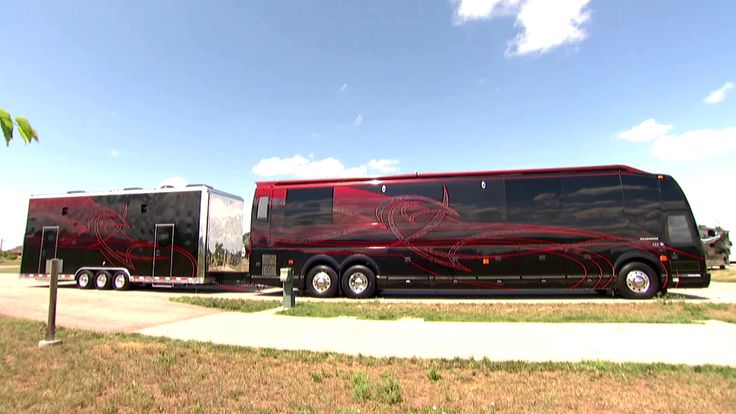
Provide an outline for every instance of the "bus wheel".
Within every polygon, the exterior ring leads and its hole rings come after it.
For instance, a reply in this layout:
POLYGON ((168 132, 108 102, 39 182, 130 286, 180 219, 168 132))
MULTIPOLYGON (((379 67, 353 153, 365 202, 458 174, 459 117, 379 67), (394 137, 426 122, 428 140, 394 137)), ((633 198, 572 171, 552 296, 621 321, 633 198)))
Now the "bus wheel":
POLYGON ((622 267, 618 273, 618 290, 624 298, 631 299, 649 299, 653 297, 659 289, 659 278, 650 266, 640 262, 631 262, 622 267))
POLYGON ((306 287, 310 296, 324 298, 329 297, 333 297, 337 294, 338 288, 338 277, 336 272, 329 266, 323 265, 319 265, 311 269, 307 274, 306 287))
POLYGON ((96 274, 94 280, 94 284, 96 288, 101 290, 110 289, 111 287, 112 278, 109 272, 105 271, 101 271, 96 274))
POLYGON ((76 280, 76 284, 79 289, 90 289, 93 285, 94 275, 91 271, 87 270, 83 270, 77 274, 76 280))
POLYGON ((375 291, 376 279, 374 274, 368 267, 357 265, 349 268, 345 271, 341 279, 342 290, 347 297, 354 298, 367 298, 372 296, 375 291))
POLYGON ((126 273, 121 271, 119 271, 114 274, 112 281, 112 285, 115 290, 128 290, 130 287, 130 282, 128 277, 126 273))

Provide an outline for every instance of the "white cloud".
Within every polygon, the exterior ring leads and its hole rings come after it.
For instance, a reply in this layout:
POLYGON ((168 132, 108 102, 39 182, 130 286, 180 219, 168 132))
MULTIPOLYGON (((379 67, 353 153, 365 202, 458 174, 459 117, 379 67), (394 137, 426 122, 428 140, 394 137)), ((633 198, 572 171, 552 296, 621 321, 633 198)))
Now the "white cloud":
POLYGON ((290 158, 272 157, 260 160, 252 169, 253 174, 263 177, 281 177, 314 178, 353 177, 368 176, 371 171, 382 173, 397 172, 399 161, 382 159, 376 160, 371 160, 366 164, 353 167, 347 167, 340 161, 332 157, 319 160, 304 157, 298 154, 290 158))
POLYGON ((680 135, 667 135, 657 138, 652 145, 651 150, 654 155, 663 160, 672 161, 679 161, 702 160, 722 155, 736 149, 736 127, 716 129, 705 129, 688 131, 680 135))
POLYGON ((0 237, 3 241, 3 250, 9 250, 14 248, 23 244, 28 208, 29 193, 7 190, 0 190, 0 198, 2 201, 0 204, 0 237))
POLYGON ((169 177, 165 179, 158 184, 158 187, 167 186, 171 186, 177 188, 181 188, 185 187, 188 183, 186 179, 182 177, 178 176, 172 176, 174 177, 169 177))
POLYGON ((734 88, 734 84, 731 82, 726 82, 722 87, 712 92, 704 99, 704 103, 711 104, 716 104, 724 101, 726 97, 730 90, 734 88))
POLYGON ((356 127, 358 127, 362 125, 363 121, 363 116, 364 115, 360 114, 356 116, 356 118, 352 121, 352 125, 356 127))
POLYGON ((110 154, 111 157, 119 157, 121 155, 119 151, 117 149, 113 149, 110 154))
POLYGON ((587 33, 582 26, 590 19, 590 11, 586 9, 591 0, 452 0, 456 5, 454 21, 459 24, 472 20, 489 20, 497 17, 516 16, 515 26, 522 28, 520 33, 513 40, 509 41, 506 53, 510 55, 523 55, 535 53, 544 53, 556 47, 566 44, 578 43, 586 38, 587 33))
POLYGON ((394 173, 399 171, 398 164, 400 160, 392 159, 380 159, 376 160, 371 160, 367 163, 369 168, 383 173, 394 173))
POLYGON ((636 142, 642 142, 651 141, 666 134, 672 127, 672 125, 660 124, 653 119, 649 119, 628 130, 620 132, 617 136, 620 139, 636 142))
POLYGON ((348 87, 348 83, 347 82, 345 83, 340 87, 339 92, 340 93, 341 93, 345 92, 348 87))
POLYGON ((651 142, 651 153, 661 160, 672 161, 684 161, 701 160, 720 156, 736 149, 736 127, 730 127, 718 129, 703 129, 687 131, 680 134, 668 134, 673 125, 658 124, 654 119, 649 119, 626 131, 621 132, 616 136, 620 139, 636 142, 651 142))

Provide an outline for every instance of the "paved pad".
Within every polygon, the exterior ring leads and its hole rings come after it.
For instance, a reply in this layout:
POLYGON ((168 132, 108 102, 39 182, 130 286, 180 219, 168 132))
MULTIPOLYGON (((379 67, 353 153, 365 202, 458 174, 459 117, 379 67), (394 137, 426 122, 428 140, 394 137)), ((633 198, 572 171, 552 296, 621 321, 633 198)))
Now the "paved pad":
POLYGON ((713 321, 701 324, 607 324, 475 323, 429 322, 413 319, 405 319, 397 321, 368 321, 344 317, 332 318, 315 318, 275 315, 276 309, 252 314, 225 312, 139 330, 140 334, 188 340, 206 341, 219 344, 292 350, 309 350, 381 357, 464 358, 499 360, 560 361, 603 360, 622 362, 656 362, 693 365, 710 364, 736 366, 736 325, 713 321))
MULTIPOLYGON (((109 291, 79 290, 74 285, 64 284, 58 288, 57 311, 57 326, 105 332, 131 332, 142 328, 219 312, 218 310, 171 302, 167 296, 144 291, 109 291)), ((0 276, 0 315, 47 322, 49 293, 48 285, 34 281, 17 280, 17 276, 0 276)))

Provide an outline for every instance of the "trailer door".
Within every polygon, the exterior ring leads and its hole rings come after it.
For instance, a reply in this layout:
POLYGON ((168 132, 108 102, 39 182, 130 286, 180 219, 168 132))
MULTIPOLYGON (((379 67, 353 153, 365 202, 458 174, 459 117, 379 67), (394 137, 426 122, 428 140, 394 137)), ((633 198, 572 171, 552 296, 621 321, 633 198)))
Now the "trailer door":
POLYGON ((153 276, 166 277, 172 276, 174 239, 174 224, 155 224, 155 239, 153 263, 153 276))
POLYGON ((39 257, 38 270, 38 274, 46 273, 46 261, 57 257, 58 237, 59 226, 45 226, 42 230, 42 244, 39 257))

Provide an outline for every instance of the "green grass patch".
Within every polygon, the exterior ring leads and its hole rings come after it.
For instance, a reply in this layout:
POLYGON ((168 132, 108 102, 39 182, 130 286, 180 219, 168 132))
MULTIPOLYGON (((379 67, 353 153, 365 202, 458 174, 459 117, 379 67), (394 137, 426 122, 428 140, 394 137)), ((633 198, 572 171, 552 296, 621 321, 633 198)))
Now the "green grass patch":
POLYGON ((216 298, 199 297, 191 296, 183 296, 169 299, 174 302, 188 304, 205 307, 221 309, 249 313, 262 311, 279 307, 281 303, 277 301, 267 301, 247 300, 216 298))
MULTIPOLYGON (((277 312, 289 316, 330 318, 343 316, 371 320, 397 320, 403 318, 416 318, 431 322, 490 322, 567 323, 697 323, 707 320, 719 320, 736 324, 736 304, 720 304, 704 303, 692 304, 680 299, 674 299, 666 296, 652 301, 637 303, 475 303, 458 304, 388 303, 376 301, 356 301, 314 302, 300 301, 296 307, 277 312)), ((182 297, 171 300, 183 303, 242 312, 254 312, 279 307, 281 302, 234 299, 223 299, 192 297, 182 297)))
POLYGON ((486 303, 482 304, 423 304, 367 302, 301 302, 296 307, 278 312, 285 315, 309 317, 333 317, 344 316, 375 320, 394 320, 402 318, 418 318, 426 321, 451 322, 529 322, 552 323, 695 323, 710 319, 732 322, 736 321, 736 304, 691 304, 678 300, 659 300, 645 303, 593 303, 547 304, 486 303))
POLYGON ((722 366, 696 366, 602 362, 562 363, 501 362, 486 360, 434 360, 358 357, 328 353, 258 349, 147 337, 134 334, 105 334, 60 328, 56 334, 65 342, 58 347, 38 348, 37 343, 44 335, 44 324, 0 317, 0 412, 121 412, 386 413, 483 413, 495 410, 506 412, 736 412, 736 369, 722 366), (621 393, 610 390, 636 389, 658 397, 642 407, 640 398, 622 398, 621 393), (442 373, 441 381, 433 381, 427 374, 433 369, 442 373))

